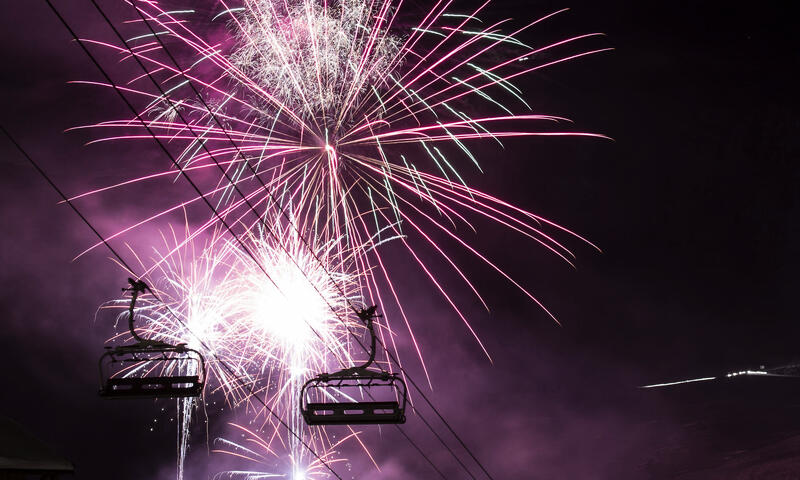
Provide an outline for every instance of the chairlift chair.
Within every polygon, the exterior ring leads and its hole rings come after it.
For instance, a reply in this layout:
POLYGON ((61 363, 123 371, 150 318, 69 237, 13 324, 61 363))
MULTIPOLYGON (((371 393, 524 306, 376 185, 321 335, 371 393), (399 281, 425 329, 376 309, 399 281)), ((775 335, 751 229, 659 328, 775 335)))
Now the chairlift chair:
POLYGON ((106 398, 162 398, 197 397, 201 395, 205 380, 205 362, 203 356, 197 351, 188 347, 184 344, 173 345, 165 342, 141 338, 134 330, 134 308, 138 296, 148 288, 144 282, 129 279, 131 287, 123 290, 132 292, 128 318, 129 330, 136 343, 114 347, 109 347, 99 360, 100 386, 99 395, 106 398))
POLYGON ((373 326, 376 307, 374 306, 357 312, 360 319, 364 322, 371 337, 371 346, 369 359, 365 364, 331 373, 323 373, 307 381, 302 387, 300 397, 300 410, 307 425, 401 424, 406 421, 405 412, 407 397, 407 387, 402 378, 396 373, 391 373, 381 370, 371 370, 367 368, 374 362, 376 339, 373 326), (360 401, 356 398, 368 395, 372 401, 360 401), (375 396, 379 391, 383 393, 377 400, 375 396))

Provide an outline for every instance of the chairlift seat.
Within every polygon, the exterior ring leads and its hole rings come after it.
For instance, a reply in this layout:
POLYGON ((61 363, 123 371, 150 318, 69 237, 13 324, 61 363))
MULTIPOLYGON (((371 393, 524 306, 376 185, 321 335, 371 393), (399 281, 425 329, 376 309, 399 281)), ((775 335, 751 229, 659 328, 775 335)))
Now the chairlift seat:
POLYGON ((202 394, 205 378, 205 362, 199 352, 181 345, 177 346, 166 345, 154 347, 150 346, 140 347, 127 345, 108 350, 99 360, 100 386, 99 395, 105 398, 166 398, 197 397, 202 394), (150 366, 134 374, 123 374, 126 365, 150 366), (179 364, 187 364, 188 361, 193 367, 182 367, 178 370, 179 364))
POLYGON ((407 398, 406 385, 398 375, 385 372, 370 372, 362 371, 358 374, 352 374, 344 371, 331 374, 322 374, 307 381, 301 390, 300 409, 305 422, 309 425, 356 425, 401 424, 406 422, 405 409, 407 398), (349 400, 318 401, 319 397, 312 399, 312 391, 318 391, 317 395, 330 398, 330 392, 354 391, 356 389, 365 392, 373 401, 355 401, 351 395, 349 400), (383 391, 383 398, 375 398, 370 392, 383 391), (386 392, 392 392, 396 400, 385 399, 386 392), (321 392, 328 391, 328 395, 321 392))
POLYGON ((398 401, 387 401, 385 402, 358 402, 336 403, 310 403, 306 404, 303 414, 305 420, 308 425, 341 425, 386 424, 400 424, 405 423, 405 414, 398 401))
POLYGON ((202 393, 203 385, 198 375, 185 375, 181 376, 135 377, 117 377, 108 379, 100 390, 100 396, 110 398, 163 398, 196 397, 202 393))

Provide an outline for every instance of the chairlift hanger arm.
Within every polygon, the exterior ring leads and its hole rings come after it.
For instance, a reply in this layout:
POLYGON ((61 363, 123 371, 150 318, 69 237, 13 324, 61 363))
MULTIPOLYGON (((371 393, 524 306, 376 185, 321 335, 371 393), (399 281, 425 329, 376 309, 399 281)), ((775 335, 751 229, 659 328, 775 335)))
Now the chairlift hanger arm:
POLYGON ((136 302, 140 293, 144 293, 149 287, 141 280, 135 280, 129 277, 128 281, 131 286, 128 288, 123 288, 123 292, 130 291, 131 293, 131 302, 128 310, 129 310, 128 322, 130 333, 137 342, 141 343, 146 341, 136 333, 134 327, 134 311, 136 302))

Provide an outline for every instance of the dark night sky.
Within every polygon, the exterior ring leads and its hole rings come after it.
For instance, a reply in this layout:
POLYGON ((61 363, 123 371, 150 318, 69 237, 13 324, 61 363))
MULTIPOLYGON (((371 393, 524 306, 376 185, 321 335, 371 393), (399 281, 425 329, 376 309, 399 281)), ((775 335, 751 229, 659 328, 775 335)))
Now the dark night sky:
MULTIPOLYGON (((484 174, 471 179, 476 186, 582 233, 603 249, 601 254, 574 242, 578 257, 576 271, 494 225, 483 225, 474 241, 540 297, 564 325, 556 326, 542 311, 489 270, 476 267, 470 272, 493 310, 488 316, 463 293, 465 305, 495 361, 489 363, 451 312, 420 281, 401 286, 419 318, 417 330, 432 374, 434 401, 497 479, 538 478, 592 479, 731 478, 792 478, 800 472, 800 459, 793 459, 800 441, 800 383, 765 379, 686 386, 665 391, 638 391, 637 385, 799 361, 795 302, 800 264, 799 136, 796 23, 780 1, 737 6, 729 2, 531 2, 496 0, 491 15, 525 20, 567 5, 574 9, 542 31, 532 30, 525 39, 600 30, 608 35, 593 44, 615 51, 558 66, 528 78, 522 86, 536 111, 570 117, 580 129, 607 134, 613 141, 567 138, 510 141, 503 152, 480 147, 479 152, 492 156, 484 174)), ((110 329, 93 319, 99 304, 116 295, 122 276, 100 251, 71 263, 70 259, 93 241, 90 233, 4 139, 0 143, 0 315, 0 409, 75 462, 80 478, 170 478, 174 459, 174 428, 160 425, 149 431, 154 419, 168 423, 167 403, 106 403, 96 397, 96 358, 110 329)), ((89 136, 62 130, 126 113, 110 93, 66 84, 72 80, 98 77, 44 3, 4 5, 0 41, 2 97, 0 120, 69 193, 137 169, 155 150, 125 145, 82 146, 89 136)), ((388 429, 370 437, 384 474, 362 473, 363 455, 351 455, 357 478, 435 478, 410 446, 388 429)), ((129 206, 108 198, 81 204, 101 229, 166 200, 161 192, 129 206)), ((465 477, 413 416, 408 427, 453 479, 465 477)), ((88 14, 89 2, 61 2, 81 33, 91 37, 100 21, 88 14)), ((202 433, 196 432, 191 460, 197 478, 202 478, 209 461, 202 433)))

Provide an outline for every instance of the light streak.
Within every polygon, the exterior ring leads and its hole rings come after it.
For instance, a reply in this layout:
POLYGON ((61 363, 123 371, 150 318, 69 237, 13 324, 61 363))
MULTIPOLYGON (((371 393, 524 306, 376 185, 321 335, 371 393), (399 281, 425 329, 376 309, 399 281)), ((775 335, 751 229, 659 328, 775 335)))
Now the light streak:
POLYGON ((662 387, 690 383, 698 382, 711 381, 717 379, 717 377, 701 377, 703 378, 698 378, 678 381, 665 383, 655 384, 640 386, 639 388, 645 389, 662 387))
POLYGON ((793 373, 797 370, 797 365, 786 365, 784 366, 767 369, 751 370, 751 369, 728 372, 723 375, 714 377, 705 377, 671 382, 641 386, 638 388, 652 388, 663 387, 696 382, 711 381, 726 378, 733 378, 747 376, 781 377, 788 378, 796 378, 799 376, 793 373))

